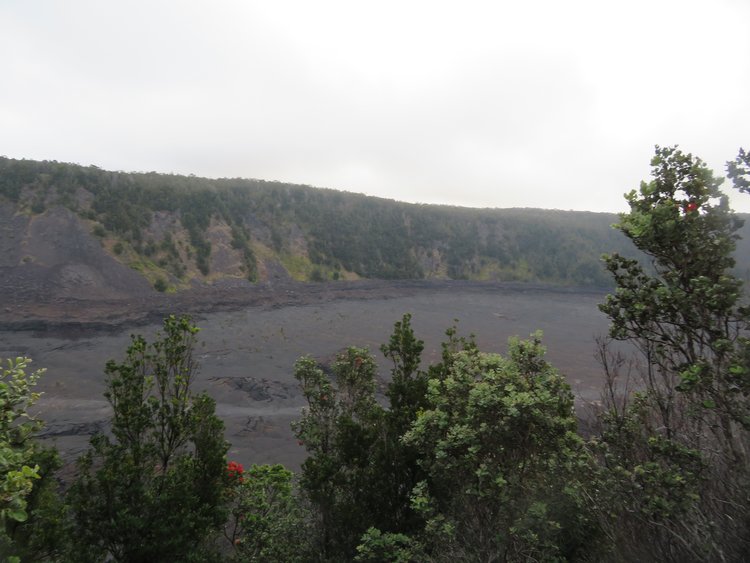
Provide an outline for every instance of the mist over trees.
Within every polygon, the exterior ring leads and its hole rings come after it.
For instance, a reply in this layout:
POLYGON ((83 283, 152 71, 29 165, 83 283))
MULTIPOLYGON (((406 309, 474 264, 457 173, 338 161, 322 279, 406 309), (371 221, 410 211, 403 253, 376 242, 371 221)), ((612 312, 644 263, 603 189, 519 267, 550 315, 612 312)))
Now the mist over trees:
MULTIPOLYGON (((112 436, 95 435, 69 491, 61 497, 49 492, 52 473, 43 471, 43 451, 33 447, 32 427, 23 422, 38 374, 28 374, 25 360, 12 361, 2 373, 0 388, 5 426, 0 426, 0 451, 8 474, 0 501, 3 530, 0 552, 9 561, 440 561, 745 561, 750 548, 750 362, 749 313, 732 257, 741 220, 731 211, 714 174, 697 158, 674 147, 658 148, 652 162, 652 179, 626 195, 630 209, 616 227, 650 258, 649 265, 613 252, 604 260, 616 287, 600 308, 612 321, 609 338, 633 343, 636 355, 626 358, 602 339, 599 346, 603 377, 602 402, 586 433, 580 432, 569 385, 545 359, 541 334, 511 340, 505 356, 480 350, 471 336, 462 336, 456 327, 448 328, 440 359, 429 366, 422 361, 423 346, 404 314, 380 352, 393 364, 384 404, 375 395, 375 362, 369 350, 348 346, 329 367, 303 356, 293 368, 308 404, 293 429, 309 455, 297 477, 279 465, 245 468, 229 459, 211 399, 190 392, 196 329, 188 318, 166 318, 163 334, 152 343, 135 336, 124 361, 107 363, 108 398, 114 412, 112 436)), ((743 151, 727 168, 735 188, 750 192, 750 157, 743 151)))

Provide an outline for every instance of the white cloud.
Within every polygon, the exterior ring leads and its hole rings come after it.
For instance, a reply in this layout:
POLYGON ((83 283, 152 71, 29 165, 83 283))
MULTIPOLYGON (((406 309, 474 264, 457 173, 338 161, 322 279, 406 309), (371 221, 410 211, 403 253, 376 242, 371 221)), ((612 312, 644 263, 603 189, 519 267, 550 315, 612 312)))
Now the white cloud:
MULTIPOLYGON (((591 1, 479 2, 291 2, 179 2, 10 2, 0 6, 0 51, 6 53, 0 103, 0 154, 97 164, 107 168, 266 178, 337 188, 411 201, 499 207, 529 206, 602 210, 623 209, 622 195, 647 176, 653 144, 679 144, 720 170, 742 144, 749 149, 750 114, 746 100, 750 89, 749 38, 750 5, 741 1, 604 3, 591 1)), ((750 211, 750 202, 739 201, 736 207, 750 211)))

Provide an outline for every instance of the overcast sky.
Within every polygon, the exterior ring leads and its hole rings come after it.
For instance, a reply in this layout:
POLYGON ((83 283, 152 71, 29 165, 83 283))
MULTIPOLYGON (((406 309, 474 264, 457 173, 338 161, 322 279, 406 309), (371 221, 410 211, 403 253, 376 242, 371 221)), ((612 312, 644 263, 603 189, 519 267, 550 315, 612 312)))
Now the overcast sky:
MULTIPOLYGON (((359 1, 213 0, 209 1, 3 0, 0 4, 0 155, 91 164, 113 170, 170 172, 213 177, 248 177, 308 184, 409 201, 483 207, 533 207, 606 211, 624 210, 622 195, 647 178, 654 145, 676 145, 701 157, 719 173, 741 145, 750 150, 750 0, 527 1, 359 1)), ((750 197, 732 199, 734 208, 750 212, 750 197)))

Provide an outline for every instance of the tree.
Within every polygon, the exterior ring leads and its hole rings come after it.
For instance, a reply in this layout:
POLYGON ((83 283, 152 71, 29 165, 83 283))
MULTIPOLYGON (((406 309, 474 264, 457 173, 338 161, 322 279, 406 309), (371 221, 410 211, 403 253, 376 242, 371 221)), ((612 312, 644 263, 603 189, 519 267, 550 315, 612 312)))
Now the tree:
POLYGON ((11 522, 24 522, 28 519, 27 498, 32 490, 34 481, 40 478, 39 465, 34 462, 36 452, 32 440, 33 433, 40 428, 40 422, 29 414, 28 410, 38 399, 40 394, 32 391, 44 369, 26 374, 30 359, 22 357, 17 357, 0 366, 0 534, 0 553, 4 552, 10 559, 13 552, 6 530, 11 522))
POLYGON ((734 160, 727 163, 727 175, 733 182, 735 188, 744 193, 750 193, 750 152, 746 152, 744 149, 740 148, 737 156, 734 160))
POLYGON ((155 290, 163 293, 164 292, 168 289, 168 285, 165 279, 161 277, 158 277, 154 283, 154 288, 155 290))
POLYGON ((401 321, 396 322, 388 343, 381 346, 380 350, 386 358, 392 361, 391 380, 386 391, 390 406, 384 414, 383 438, 379 441, 373 455, 382 488, 380 505, 383 515, 378 530, 400 534, 413 534, 422 529, 424 522, 421 515, 411 507, 411 495, 414 488, 424 477, 424 472, 418 463, 418 452, 416 448, 403 442, 402 438, 411 427, 420 412, 428 407, 427 394, 428 374, 420 369, 421 357, 425 342, 416 338, 411 325, 411 314, 404 314, 401 321))
POLYGON ((294 430, 310 454, 302 466, 301 486, 318 518, 321 558, 325 560, 416 560, 421 558, 494 560, 576 555, 593 536, 594 528, 582 512, 581 474, 590 469, 582 441, 577 437, 572 395, 565 381, 545 361, 538 337, 529 342, 512 341, 509 359, 479 352, 473 338, 458 337, 455 326, 448 330, 441 361, 425 371, 419 370, 423 343, 414 336, 410 315, 404 315, 381 352, 394 363, 387 393, 391 408, 383 409, 374 398, 374 362, 365 349, 350 348, 338 356, 332 367, 332 380, 312 358, 301 358, 294 369, 309 405, 294 430))
POLYGON ((62 465, 56 450, 42 447, 33 439, 35 432, 41 428, 42 422, 29 414, 28 410, 41 395, 32 391, 45 370, 41 369, 31 373, 26 373, 31 359, 21 357, 7 360, 6 367, 0 367, 0 473, 3 477, 0 486, 0 559, 11 561, 31 561, 44 560, 59 556, 65 545, 65 508, 58 494, 54 473, 62 465))
POLYGON ((309 407, 293 427, 300 442, 310 454, 302 465, 301 486, 318 515, 320 545, 319 549, 324 559, 341 560, 352 559, 360 536, 375 522, 380 525, 377 506, 383 499, 379 495, 379 478, 371 461, 371 453, 381 433, 383 410, 374 399, 375 363, 368 350, 351 347, 337 357, 332 369, 336 384, 335 388, 328 377, 312 358, 303 357, 295 365, 295 376, 300 382, 309 407))
POLYGON ((140 336, 134 336, 123 363, 108 361, 105 370, 108 376, 106 396, 113 409, 111 436, 97 435, 91 439, 91 450, 79 460, 79 475, 68 494, 74 518, 74 538, 77 559, 82 561, 110 559, 130 562, 208 560, 212 552, 209 543, 225 520, 224 500, 226 443, 223 437, 223 423, 214 415, 215 404, 206 394, 192 395, 191 384, 197 369, 192 353, 198 330, 187 317, 170 316, 164 320, 163 331, 153 343, 148 343, 140 336))
POLYGON ((363 536, 360 543, 357 547, 357 555, 354 560, 359 563, 380 563, 386 561, 393 563, 413 563, 424 560, 425 556, 420 544, 405 534, 383 533, 375 528, 370 528, 363 536))
POLYGON ((58 561, 63 557, 70 542, 67 509, 59 490, 59 482, 54 473, 62 467, 62 462, 56 450, 52 448, 45 448, 35 443, 31 463, 38 468, 37 473, 39 478, 34 480, 32 489, 25 498, 27 517, 24 521, 8 520, 4 523, 9 546, 0 546, 0 560, 12 559, 11 553, 22 562, 30 561, 58 561))
POLYGON ((325 557, 337 560, 354 558, 362 536, 371 528, 375 534, 408 534, 420 530, 423 525, 422 517, 412 509, 410 497, 413 488, 424 476, 417 462, 416 448, 401 443, 401 438, 416 418, 418 411, 425 406, 426 374, 418 370, 424 343, 416 338, 410 324, 411 316, 407 314, 396 324, 388 343, 380 348, 383 354, 393 362, 392 379, 386 391, 390 403, 388 409, 383 408, 375 399, 375 362, 367 350, 353 347, 338 356, 332 367, 333 383, 312 358, 301 358, 295 366, 295 375, 300 382, 309 406, 295 427, 298 438, 310 454, 302 468, 301 485, 319 518, 322 551, 325 557))
POLYGON ((254 465, 247 471, 239 464, 229 462, 231 516, 225 528, 225 535, 234 549, 233 560, 244 562, 272 562, 281 561, 292 563, 304 560, 307 544, 305 514, 294 492, 293 473, 280 465, 254 465))
POLYGON ((408 430, 418 411, 426 405, 427 375, 420 370, 421 355, 424 349, 424 341, 417 339, 411 326, 411 314, 405 314, 400 321, 396 322, 388 343, 381 346, 380 350, 386 358, 392 361, 391 378, 387 393, 390 403, 390 414, 393 419, 394 431, 400 435, 408 430))
POLYGON ((0 368, 0 477, 0 520, 4 525, 7 520, 24 521, 28 516, 26 510, 26 497, 31 491, 35 479, 39 478, 37 465, 30 465, 35 452, 31 439, 35 431, 39 429, 41 423, 28 413, 28 409, 38 400, 40 394, 32 391, 44 369, 29 374, 25 371, 31 360, 21 357, 14 360, 9 358, 6 364, 0 368))
MULTIPOLYGON (((673 147, 658 148, 651 162, 653 179, 626 195, 630 208, 616 227, 651 259, 652 272, 644 269, 637 261, 615 254, 604 259, 616 282, 616 291, 599 307, 611 318, 611 337, 633 343, 639 357, 639 391, 629 399, 611 386, 599 449, 606 471, 604 489, 608 503, 614 503, 617 523, 611 530, 613 540, 628 557, 678 561, 741 560, 750 548, 749 452, 750 424, 750 343, 747 337, 749 312, 742 302, 741 282, 731 274, 737 230, 743 223, 734 215, 719 188, 724 179, 715 177, 702 161, 673 147)), ((743 151, 727 169, 738 189, 747 191, 748 154, 743 151)), ((605 351, 602 355, 612 384, 616 378, 619 361, 605 351)))
POLYGON ((432 560, 512 561, 525 560, 552 560, 574 556, 585 542, 593 542, 591 530, 582 510, 581 480, 588 466, 588 460, 576 431, 572 393, 562 377, 543 359, 543 350, 538 334, 528 341, 511 340, 508 357, 483 353, 471 345, 450 354, 447 346, 442 368, 432 372, 427 393, 428 409, 421 412, 402 440, 418 449, 426 477, 414 490, 412 498, 415 507, 425 517, 424 545, 432 547, 432 560))

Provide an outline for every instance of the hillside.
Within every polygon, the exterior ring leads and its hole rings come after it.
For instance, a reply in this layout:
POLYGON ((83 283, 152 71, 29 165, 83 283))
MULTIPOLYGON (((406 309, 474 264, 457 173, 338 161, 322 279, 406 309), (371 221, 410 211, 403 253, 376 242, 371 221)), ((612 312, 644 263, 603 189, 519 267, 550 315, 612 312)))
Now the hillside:
POLYGON ((65 296, 84 290, 87 297, 103 292, 110 296, 152 293, 150 287, 169 292, 208 284, 373 279, 456 279, 490 281, 526 281, 566 285, 599 286, 611 283, 599 260, 601 253, 617 251, 634 254, 630 242, 609 226, 618 219, 613 214, 527 209, 477 209, 411 204, 326 189, 258 180, 212 179, 164 174, 114 172, 71 164, 0 158, 0 267, 5 290, 12 287, 65 296))

